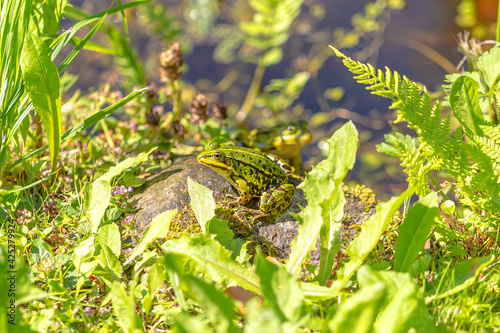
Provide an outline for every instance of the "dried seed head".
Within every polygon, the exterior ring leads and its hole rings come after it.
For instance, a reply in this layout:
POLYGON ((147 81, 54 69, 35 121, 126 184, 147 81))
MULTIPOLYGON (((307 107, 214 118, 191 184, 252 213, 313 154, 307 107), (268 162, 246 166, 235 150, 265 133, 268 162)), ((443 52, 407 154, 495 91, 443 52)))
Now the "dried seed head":
POLYGON ((217 103, 213 105, 212 110, 212 116, 221 121, 227 118, 227 108, 225 104, 221 103, 217 103))
POLYGON ((146 115, 146 122, 151 125, 153 126, 157 126, 159 124, 161 117, 165 112, 165 106, 161 104, 153 104, 150 109, 150 110, 146 115))
POLYGON ((171 128, 172 136, 177 137, 183 137, 185 133, 185 129, 183 125, 179 122, 177 121, 175 121, 171 123, 171 128))
POLYGON ((175 81, 181 76, 182 72, 180 68, 183 64, 182 55, 180 51, 180 46, 178 42, 171 44, 167 50, 162 52, 159 57, 160 59, 160 73, 161 81, 166 82, 175 81))
POLYGON ((205 95, 203 94, 197 94, 192 100, 190 104, 190 110, 192 114, 193 117, 191 122, 200 124, 204 123, 207 119, 208 103, 205 95))

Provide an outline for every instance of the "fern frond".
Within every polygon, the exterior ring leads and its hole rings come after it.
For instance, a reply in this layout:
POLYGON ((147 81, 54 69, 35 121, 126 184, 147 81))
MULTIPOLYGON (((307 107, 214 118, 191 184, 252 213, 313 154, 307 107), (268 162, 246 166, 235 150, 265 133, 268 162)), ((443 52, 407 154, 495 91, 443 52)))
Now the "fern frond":
POLYGON ((392 100, 390 108, 398 110, 398 121, 404 120, 408 123, 408 127, 414 129, 423 141, 430 144, 436 151, 443 153, 442 147, 446 147, 447 143, 449 131, 442 133, 443 128, 445 130, 449 128, 449 124, 442 122, 438 103, 433 103, 429 93, 425 87, 421 88, 418 84, 414 82, 394 71, 386 67, 384 71, 375 69, 372 65, 359 62, 354 60, 332 47, 336 55, 341 58, 345 66, 355 75, 354 77, 357 82, 368 86, 365 88, 372 93, 392 100), (436 132, 441 134, 436 136, 436 132))
POLYGON ((475 136, 474 138, 480 147, 482 152, 488 157, 492 160, 494 169, 500 170, 500 126, 480 126, 486 137, 475 136))
POLYGON ((423 144, 416 139, 408 135, 404 135, 400 133, 396 133, 395 135, 389 134, 385 136, 387 143, 384 143, 377 146, 377 151, 397 156, 401 159, 401 166, 403 167, 403 171, 408 175, 408 183, 416 188, 416 191, 419 196, 424 196, 431 191, 426 178, 428 173, 432 170, 437 170, 442 168, 442 161, 433 154, 430 147, 423 144))

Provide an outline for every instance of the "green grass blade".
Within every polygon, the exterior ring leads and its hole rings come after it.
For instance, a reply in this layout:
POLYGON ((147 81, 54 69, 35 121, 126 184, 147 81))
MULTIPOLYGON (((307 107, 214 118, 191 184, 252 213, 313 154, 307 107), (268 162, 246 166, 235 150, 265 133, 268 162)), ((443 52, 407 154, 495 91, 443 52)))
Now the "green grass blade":
POLYGON ((84 47, 90 39, 97 31, 101 26, 107 16, 108 15, 104 15, 91 30, 80 42, 72 51, 63 61, 60 65, 58 69, 59 69, 59 72, 62 72, 76 56, 84 47))
POLYGON ((26 90, 32 102, 36 112, 40 117, 48 138, 51 157, 52 172, 56 169, 61 139, 61 100, 59 80, 59 73, 55 65, 50 59, 47 48, 37 35, 30 33, 25 37, 24 44, 21 56, 21 67, 26 90))
MULTIPOLYGON (((123 7, 121 10, 123 26, 124 27, 125 35, 127 36, 127 40, 129 40, 129 32, 127 20, 125 13, 123 9, 123 7)), ((121 0, 118 0, 119 6, 122 7, 123 5, 121 0)))
POLYGON ((153 1, 151 0, 137 0, 135 1, 129 2, 109 9, 90 16, 87 15, 75 7, 69 6, 65 7, 64 16, 68 18, 76 21, 80 21, 86 19, 94 19, 92 20, 98 19, 104 15, 108 14, 113 14, 123 10, 144 4, 153 1))
POLYGON ((499 43, 500 41, 500 19, 499 21, 500 15, 500 0, 499 0, 497 6, 498 4, 497 14, 496 31, 496 42, 499 43))
MULTIPOLYGON (((124 98, 108 107, 92 115, 73 127, 73 128, 67 131, 62 135, 61 140, 62 141, 69 139, 85 129, 87 129, 95 124, 99 121, 134 99, 140 96, 148 88, 144 88, 137 91, 132 92, 124 98)), ((20 163, 31 157, 36 155, 44 151, 49 146, 44 146, 26 155, 15 161, 6 168, 7 172, 20 163)))

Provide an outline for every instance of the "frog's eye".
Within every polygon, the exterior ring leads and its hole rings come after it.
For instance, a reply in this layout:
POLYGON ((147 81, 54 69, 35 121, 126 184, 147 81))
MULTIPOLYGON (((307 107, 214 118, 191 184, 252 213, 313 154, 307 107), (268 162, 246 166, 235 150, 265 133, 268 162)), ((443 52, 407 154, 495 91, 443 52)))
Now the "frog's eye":
POLYGON ((209 149, 216 149, 219 145, 219 143, 215 142, 211 142, 209 145, 209 149))
POLYGON ((215 151, 213 157, 214 155, 214 159, 219 160, 222 158, 222 153, 218 151, 215 151))
POLYGON ((290 125, 290 126, 287 127, 287 131, 291 131, 289 132, 294 131, 295 131, 295 127, 290 125))

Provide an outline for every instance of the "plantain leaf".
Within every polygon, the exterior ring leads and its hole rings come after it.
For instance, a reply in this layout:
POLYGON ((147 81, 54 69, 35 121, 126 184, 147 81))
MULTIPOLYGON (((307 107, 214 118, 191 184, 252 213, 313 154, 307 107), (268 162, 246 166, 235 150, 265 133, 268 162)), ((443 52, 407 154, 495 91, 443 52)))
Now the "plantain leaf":
POLYGON ((434 222, 434 218, 439 212, 438 208, 437 195, 435 192, 431 192, 414 205, 409 211, 403 223, 399 229, 399 235, 396 240, 395 247, 396 250, 394 264, 394 271, 403 272, 409 272, 415 259, 416 259, 420 250, 422 250, 434 222))
POLYGON ((51 157, 52 171, 56 170, 57 158, 59 153, 61 138, 61 101, 59 75, 57 68, 54 63, 50 60, 48 49, 38 36, 29 32, 25 37, 21 57, 21 65, 26 91, 31 100, 36 112, 40 117, 48 138, 51 157))
POLYGON ((291 245, 291 254, 286 267, 292 275, 298 276, 302 264, 312 247, 316 245, 317 239, 322 228, 321 238, 322 250, 321 256, 323 257, 321 271, 321 282, 324 283, 331 272, 330 267, 337 248, 334 244, 335 235, 340 228, 340 220, 343 214, 343 198, 337 197, 344 195, 339 187, 347 172, 354 165, 357 143, 357 132, 352 122, 348 122, 333 135, 328 141, 330 149, 327 159, 321 162, 307 174, 304 182, 298 186, 305 194, 308 204, 297 217, 300 223, 298 235, 291 245))
POLYGON ((167 236, 172 218, 177 214, 177 209, 166 211, 155 217, 150 223, 148 227, 143 236, 134 250, 130 255, 130 257, 125 261, 124 266, 131 262, 134 258, 142 253, 147 247, 150 244, 157 239, 164 238, 167 236))
POLYGON ((135 311, 135 304, 134 297, 132 292, 128 295, 121 283, 117 281, 113 281, 111 288, 111 296, 113 307, 113 311, 118 319, 118 323, 124 332, 129 333, 135 332, 139 325, 139 319, 135 311))
POLYGON ((105 245, 109 247, 116 257, 119 257, 121 253, 121 238, 118 225, 114 223, 108 223, 99 228, 99 230, 96 239, 99 244, 103 246, 105 245))
POLYGON ((91 225, 91 232, 96 235, 100 223, 110 202, 111 196, 111 186, 108 181, 101 180, 97 180, 91 183, 90 183, 85 186, 85 204, 84 204, 86 215, 91 225))
POLYGON ((188 176, 187 182, 188 188, 188 192, 191 200, 190 204, 203 233, 207 233, 206 226, 207 222, 211 220, 215 215, 214 211, 215 209, 215 201, 213 197, 213 191, 202 185, 194 181, 188 176))
POLYGON ((470 137, 471 133, 484 137, 483 132, 479 125, 484 125, 484 118, 479 103, 479 84, 473 79, 467 76, 462 76, 456 79, 451 88, 450 97, 450 105, 455 116, 463 127, 466 134, 470 137))
POLYGON ((231 252, 214 239, 214 235, 202 234, 186 234, 182 238, 175 240, 168 240, 161 246, 166 254, 173 254, 181 258, 186 272, 201 272, 207 278, 230 286, 234 285, 238 285, 255 293, 261 294, 259 281, 252 269, 247 268, 233 260, 231 257, 231 252))

